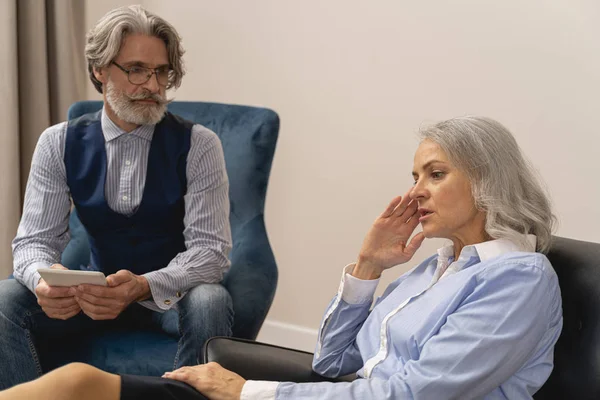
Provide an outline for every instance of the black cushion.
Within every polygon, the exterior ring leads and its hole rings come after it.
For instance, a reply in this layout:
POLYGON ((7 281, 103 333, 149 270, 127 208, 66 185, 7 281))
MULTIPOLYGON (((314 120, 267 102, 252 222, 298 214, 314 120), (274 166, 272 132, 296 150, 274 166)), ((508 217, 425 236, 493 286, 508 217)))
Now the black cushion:
POLYGON ((204 362, 217 362, 225 368, 235 372, 247 380, 287 381, 300 383, 304 382, 339 381, 350 381, 356 378, 354 374, 336 379, 330 379, 315 373, 312 369, 312 362, 313 354, 306 352, 243 339, 223 337, 213 337, 206 342, 204 348, 204 362))
POLYGON ((600 244, 556 237, 548 256, 558 276, 563 304, 563 330, 555 348, 554 370, 546 383, 534 397, 536 400, 593 399, 600 399, 600 244))

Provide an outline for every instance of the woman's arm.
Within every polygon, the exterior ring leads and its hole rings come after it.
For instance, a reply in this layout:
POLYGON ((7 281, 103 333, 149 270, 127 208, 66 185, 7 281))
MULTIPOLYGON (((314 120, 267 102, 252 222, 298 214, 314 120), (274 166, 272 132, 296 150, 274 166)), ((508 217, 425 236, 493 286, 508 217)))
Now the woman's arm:
POLYGON ((362 367, 362 359, 356 344, 356 337, 367 317, 379 279, 369 280, 363 280, 355 278, 350 274, 354 268, 354 263, 344 269, 338 292, 330 304, 323 318, 319 331, 313 362, 314 371, 324 376, 331 377, 336 377, 355 372, 362 367))
POLYGON ((409 199, 410 190, 403 196, 398 196, 392 200, 384 211, 375 221, 366 236, 360 250, 357 263, 347 266, 343 274, 338 293, 328 308, 321 324, 312 368, 318 373, 330 377, 336 377, 357 371, 362 365, 362 359, 355 342, 356 337, 365 320, 367 319, 375 290, 382 272, 397 265, 405 263, 410 260, 425 238, 421 232, 408 241, 418 224, 417 211, 417 203, 409 199))
POLYGON ((556 275, 536 264, 521 264, 517 265, 501 265, 488 270, 481 276, 478 287, 447 320, 444 326, 422 348, 419 359, 406 362, 401 370, 386 379, 376 375, 370 379, 359 379, 351 383, 309 383, 305 384, 281 383, 277 389, 276 399, 427 399, 457 398, 462 399, 481 398, 496 390, 506 382, 530 360, 536 359, 537 368, 524 373, 525 384, 502 388, 513 392, 503 394, 499 398, 529 398, 546 380, 552 369, 553 348, 562 328, 561 300, 556 275))

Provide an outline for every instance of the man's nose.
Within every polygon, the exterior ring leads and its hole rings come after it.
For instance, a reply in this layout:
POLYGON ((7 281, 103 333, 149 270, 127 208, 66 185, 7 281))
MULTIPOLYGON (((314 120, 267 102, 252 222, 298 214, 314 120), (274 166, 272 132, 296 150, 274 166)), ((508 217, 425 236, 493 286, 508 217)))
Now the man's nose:
POLYGON ((145 83, 143 85, 144 88, 149 91, 149 92, 154 94, 159 92, 160 88, 160 86, 158 82, 158 78, 157 73, 153 73, 149 80, 145 83))

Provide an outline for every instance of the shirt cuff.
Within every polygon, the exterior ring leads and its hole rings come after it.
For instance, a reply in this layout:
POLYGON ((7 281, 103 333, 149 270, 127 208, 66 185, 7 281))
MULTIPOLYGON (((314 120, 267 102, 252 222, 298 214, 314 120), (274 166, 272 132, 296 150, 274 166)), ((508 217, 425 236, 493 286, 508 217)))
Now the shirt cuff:
POLYGON ((359 279, 351 275, 352 272, 356 264, 354 263, 346 266, 343 279, 342 300, 349 304, 356 304, 371 303, 373 300, 374 294, 379 283, 380 279, 366 280, 359 279))
POLYGON ((275 400, 276 391, 279 384, 279 382, 269 381, 258 381, 248 380, 244 385, 240 396, 240 400, 275 400))
POLYGON ((163 312, 173 308, 184 296, 188 292, 178 289, 186 286, 187 275, 185 271, 170 267, 164 268, 141 275, 147 279, 150 289, 151 295, 151 299, 142 301, 139 304, 154 311, 163 312))
POLYGON ((35 289, 37 286, 41 277, 38 271, 38 269, 50 268, 52 264, 42 261, 38 261, 40 262, 35 262, 29 265, 25 270, 23 274, 22 283, 31 291, 35 294, 35 289))

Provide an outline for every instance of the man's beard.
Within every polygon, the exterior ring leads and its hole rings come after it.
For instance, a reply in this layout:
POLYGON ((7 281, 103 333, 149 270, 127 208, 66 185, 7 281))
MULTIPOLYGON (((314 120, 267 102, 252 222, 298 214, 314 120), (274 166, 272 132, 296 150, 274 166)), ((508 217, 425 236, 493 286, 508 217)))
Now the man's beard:
POLYGON ((160 95, 146 92, 135 95, 128 95, 114 86, 113 82, 109 80, 106 87, 106 98, 108 103, 118 118, 128 123, 139 125, 152 125, 156 124, 161 120, 167 109, 168 100, 160 95), (139 103, 135 100, 154 100, 157 104, 143 103, 139 103))

